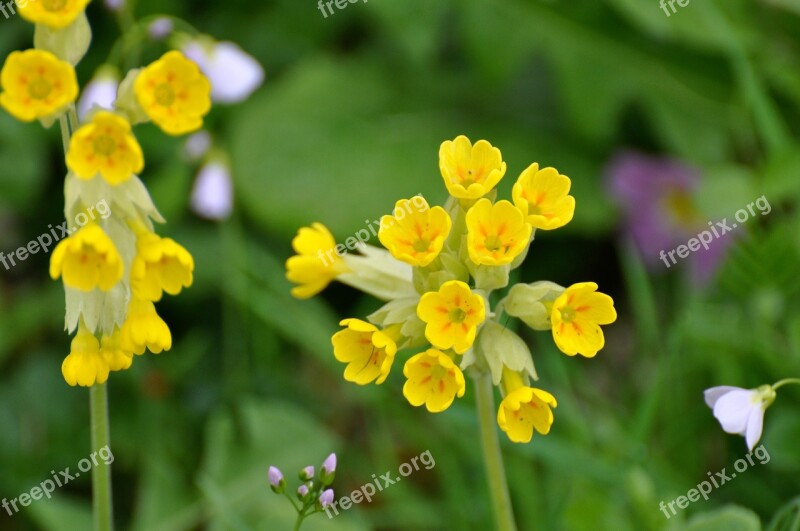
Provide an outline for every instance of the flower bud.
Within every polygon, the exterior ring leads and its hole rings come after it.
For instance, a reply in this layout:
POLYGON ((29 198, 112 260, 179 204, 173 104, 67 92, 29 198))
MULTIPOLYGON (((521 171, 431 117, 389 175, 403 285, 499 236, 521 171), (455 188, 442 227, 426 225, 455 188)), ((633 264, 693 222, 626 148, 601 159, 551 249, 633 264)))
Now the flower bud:
POLYGON ((297 494, 298 498, 302 501, 309 495, 309 487, 305 484, 299 486, 297 490, 297 494))
POLYGON ((531 353, 527 345, 517 334, 494 321, 490 320, 485 323, 478 336, 476 343, 477 354, 483 356, 491 372, 494 385, 499 385, 502 377, 504 367, 528 375, 535 380, 538 379, 533 362, 531 353))
POLYGON ((507 314, 518 318, 534 330, 550 330, 552 326, 550 319, 552 304, 565 290, 562 286, 548 281, 542 281, 529 284, 518 284, 512 287, 505 301, 504 307, 507 314))
POLYGON ((331 453, 324 461, 320 470, 320 480, 323 486, 327 486, 332 484, 334 480, 337 462, 337 458, 335 453, 331 453))
POLYGON ((334 499, 334 492, 332 489, 328 489, 323 491, 320 496, 318 500, 318 506, 320 510, 324 510, 327 506, 332 504, 334 499))
POLYGON ((270 486, 274 493, 281 494, 285 490, 286 483, 282 474, 280 470, 274 466, 270 466, 269 469, 268 474, 270 486))
POLYGON ((315 473, 315 468, 312 466, 307 466, 300 471, 299 476, 300 480, 304 481, 313 480, 315 473))
POLYGON ((73 22, 64 28, 55 29, 43 24, 36 24, 34 32, 34 45, 36 49, 49 51, 61 59, 70 63, 74 66, 78 64, 88 51, 92 38, 92 31, 85 13, 80 13, 73 22))

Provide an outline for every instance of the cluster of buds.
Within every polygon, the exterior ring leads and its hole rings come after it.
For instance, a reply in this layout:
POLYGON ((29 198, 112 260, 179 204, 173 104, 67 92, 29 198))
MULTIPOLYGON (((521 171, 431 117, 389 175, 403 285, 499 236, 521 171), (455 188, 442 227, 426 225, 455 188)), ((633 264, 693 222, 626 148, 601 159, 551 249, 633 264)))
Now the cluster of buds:
POLYGON ((538 378, 528 345, 515 333, 507 328, 502 315, 517 318, 534 330, 550 330, 556 346, 566 355, 592 357, 605 345, 601 327, 617 320, 613 300, 590 281, 566 287, 547 281, 509 286, 511 271, 523 263, 537 230, 551 231, 571 222, 575 208, 570 179, 551 167, 541 168, 535 162, 522 172, 512 189, 512 201, 497 199, 496 187, 507 171, 500 150, 483 139, 473 145, 468 138, 461 136, 440 145, 439 168, 450 197, 443 206, 430 206, 422 196, 397 201, 393 214, 381 218, 378 237, 386 250, 362 243, 358 245, 359 255, 342 254, 329 230, 319 222, 301 229, 292 244, 298 254, 287 261, 287 278, 296 285, 292 292, 298 298, 312 297, 335 279, 388 302, 365 320, 346 318, 332 338, 335 359, 345 364, 344 379, 360 385, 385 382, 400 349, 416 350, 403 367, 405 398, 414 406, 425 405, 429 412, 442 412, 466 392, 465 373, 489 374, 504 397, 497 414, 498 424, 513 442, 529 442, 535 431, 546 435, 551 427, 556 399, 548 392, 530 385, 538 378), (505 298, 492 296, 505 289, 505 298))
POLYGON ((330 488, 335 478, 337 459, 335 453, 331 453, 323 462, 318 472, 311 466, 304 467, 298 474, 301 483, 295 492, 298 503, 287 491, 287 486, 285 478, 279 469, 273 466, 269 466, 268 475, 270 487, 274 493, 285 495, 297 511, 300 522, 306 517, 317 512, 324 511, 327 506, 334 502, 334 491, 330 488))
POLYGON ((178 51, 169 51, 151 65, 130 71, 120 85, 112 109, 91 107, 79 119, 75 104, 80 93, 75 68, 87 51, 91 42, 91 29, 84 11, 89 0, 61 2, 38 1, 20 5, 20 15, 35 24, 34 49, 11 52, 2 68, 0 106, 22 122, 40 121, 46 128, 60 120, 67 170, 65 181, 65 214, 69 235, 52 251, 50 277, 63 280, 66 297, 66 330, 76 334, 69 354, 62 364, 62 374, 69 385, 89 386, 106 383, 110 371, 124 370, 132 365, 133 357, 148 351, 157 354, 170 349, 173 341, 168 326, 156 312, 155 305, 165 293, 175 295, 193 283, 194 260, 187 250, 171 239, 157 235, 153 222, 164 222, 139 176, 144 168, 144 155, 132 129, 137 123, 152 122, 168 135, 181 135, 198 130, 211 107, 211 83, 196 64, 178 51), (97 219, 92 210, 102 204, 108 213, 97 219))

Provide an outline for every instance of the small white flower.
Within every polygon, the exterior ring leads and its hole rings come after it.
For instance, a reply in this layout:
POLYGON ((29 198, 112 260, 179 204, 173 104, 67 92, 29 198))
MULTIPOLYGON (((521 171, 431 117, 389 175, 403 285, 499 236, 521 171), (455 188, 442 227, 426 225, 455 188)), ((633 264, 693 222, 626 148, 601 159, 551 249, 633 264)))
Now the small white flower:
POLYGON ((710 407, 725 432, 744 436, 749 450, 752 451, 762 435, 764 415, 765 411, 774 401, 776 394, 771 385, 765 385, 755 389, 746 389, 729 386, 721 386, 708 389, 704 392, 705 402, 710 407))
POLYGON ((230 171, 226 164, 216 161, 212 161, 201 168, 196 179, 191 198, 191 205, 194 212, 205 218, 213 220, 222 220, 230 216, 233 208, 233 186, 230 171))
POLYGON ((264 78, 264 71, 262 67, 254 58, 243 51, 237 44, 230 42, 218 42, 203 40, 192 40, 183 45, 182 52, 199 66, 202 71, 210 80, 212 87, 212 100, 223 103, 236 103, 242 101, 248 97, 260 86, 264 78))
POLYGON ((110 10, 115 12, 121 10, 125 4, 125 0, 105 0, 105 6, 110 10))
POLYGON ((212 136, 205 130, 200 130, 187 138, 184 144, 184 154, 190 161, 194 162, 198 161, 204 157, 212 147, 212 136))
POLYGON ((174 31, 174 24, 171 18, 165 17, 159 17, 150 24, 148 28, 148 33, 151 39, 159 41, 166 38, 174 31))
POLYGON ((108 110, 112 110, 117 97, 117 92, 119 85, 119 80, 111 69, 105 67, 100 69, 84 89, 80 98, 77 109, 80 121, 83 121, 91 109, 96 106, 108 110))

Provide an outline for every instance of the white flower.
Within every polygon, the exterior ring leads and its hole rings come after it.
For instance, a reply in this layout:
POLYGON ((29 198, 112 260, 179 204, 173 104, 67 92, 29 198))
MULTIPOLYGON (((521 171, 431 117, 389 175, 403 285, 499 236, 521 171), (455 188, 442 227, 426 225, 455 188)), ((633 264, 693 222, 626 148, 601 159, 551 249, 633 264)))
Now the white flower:
POLYGON ((205 130, 200 130, 187 138, 184 144, 184 154, 190 161, 195 162, 203 158, 211 148, 213 143, 211 135, 205 130))
POLYGON ((721 386, 708 389, 704 392, 705 402, 710 407, 725 432, 744 436, 749 450, 752 451, 762 435, 764 415, 765 411, 774 401, 776 394, 772 386, 765 385, 755 389, 746 389, 728 386, 721 386))
POLYGON ((171 18, 165 17, 160 17, 151 23, 148 29, 148 33, 151 39, 156 40, 162 40, 169 36, 174 31, 174 24, 171 18))
POLYGON ((115 12, 121 10, 125 4, 125 0, 105 0, 105 4, 108 9, 115 12))
POLYGON ((191 199, 191 205, 194 212, 205 218, 213 220, 223 220, 231 214, 233 206, 233 188, 230 170, 226 164, 213 160, 201 168, 196 179, 191 199))
POLYGON ((260 86, 264 78, 264 72, 262 66, 251 56, 246 53, 237 45, 231 42, 218 42, 203 40, 194 40, 186 42, 182 47, 182 52, 199 66, 202 71, 209 79, 212 85, 212 100, 223 103, 234 103, 242 101, 260 86))
POLYGON ((94 77, 87 85, 84 89, 80 98, 77 109, 80 121, 83 121, 91 109, 96 106, 109 110, 112 110, 117 97, 117 92, 119 85, 119 81, 112 68, 103 67, 96 73, 94 77))

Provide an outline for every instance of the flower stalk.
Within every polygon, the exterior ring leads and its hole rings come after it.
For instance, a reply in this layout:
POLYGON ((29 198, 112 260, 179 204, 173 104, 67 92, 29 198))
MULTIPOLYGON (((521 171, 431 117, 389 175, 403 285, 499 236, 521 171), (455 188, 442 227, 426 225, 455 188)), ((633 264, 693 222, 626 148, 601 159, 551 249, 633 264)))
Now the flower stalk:
MULTIPOLYGON (((92 470, 94 531, 111 531, 113 527, 113 510, 111 476, 111 465, 101 460, 92 470)), ((91 419, 91 446, 93 452, 97 452, 102 448, 110 448, 110 436, 107 391, 107 384, 91 386, 90 391, 91 419)))

